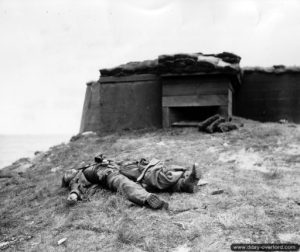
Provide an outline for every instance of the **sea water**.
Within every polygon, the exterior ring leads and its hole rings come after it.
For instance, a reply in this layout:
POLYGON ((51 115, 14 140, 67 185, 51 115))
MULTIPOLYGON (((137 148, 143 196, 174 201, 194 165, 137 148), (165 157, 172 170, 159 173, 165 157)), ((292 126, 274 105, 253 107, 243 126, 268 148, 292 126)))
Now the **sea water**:
POLYGON ((71 135, 0 135, 0 169, 11 164, 19 158, 28 157, 30 158, 33 157, 36 151, 44 151, 48 150, 52 146, 57 145, 69 141, 71 135))

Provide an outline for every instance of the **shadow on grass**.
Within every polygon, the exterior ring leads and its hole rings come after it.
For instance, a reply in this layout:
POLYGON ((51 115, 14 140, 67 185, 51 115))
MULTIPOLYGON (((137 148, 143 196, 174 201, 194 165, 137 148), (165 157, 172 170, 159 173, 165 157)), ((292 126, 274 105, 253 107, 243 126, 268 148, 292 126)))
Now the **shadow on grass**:
POLYGON ((283 173, 282 172, 279 168, 280 167, 275 167, 271 168, 269 172, 265 173, 263 173, 263 178, 267 180, 271 180, 280 179, 283 177, 283 173))

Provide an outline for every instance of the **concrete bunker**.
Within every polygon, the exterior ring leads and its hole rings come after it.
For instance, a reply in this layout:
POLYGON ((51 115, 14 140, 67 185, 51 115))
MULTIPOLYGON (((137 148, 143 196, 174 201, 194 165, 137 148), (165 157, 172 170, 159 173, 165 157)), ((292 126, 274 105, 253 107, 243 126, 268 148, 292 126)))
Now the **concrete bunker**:
POLYGON ((234 82, 235 75, 231 75, 215 72, 216 73, 206 74, 166 75, 161 75, 162 91, 163 127, 178 126, 196 126, 201 121, 217 113, 227 118, 232 117, 232 94, 235 90, 235 86, 239 85, 237 78, 234 82))
POLYGON ((98 108, 99 118, 99 126, 100 131, 105 131, 126 130, 148 128, 161 127, 161 88, 158 76, 151 74, 142 74, 136 75, 114 77, 116 76, 101 77, 99 81, 100 104, 98 108))
MULTIPOLYGON (((219 106, 194 106, 192 107, 170 107, 168 108, 168 112, 165 111, 164 113, 169 113, 168 118, 165 118, 166 123, 167 123, 172 126, 183 127, 193 127, 197 125, 199 121, 202 121, 214 114, 217 114, 219 110, 219 106)), ((167 108, 163 108, 163 110, 165 109, 167 108)))
POLYGON ((176 121, 181 120, 191 122, 200 121, 217 112, 227 117, 232 115, 232 93, 238 81, 240 72, 239 63, 241 58, 234 54, 225 52, 218 54, 204 54, 200 53, 188 54, 160 55, 158 59, 139 62, 132 62, 113 68, 100 70, 101 75, 99 81, 88 86, 89 90, 86 95, 86 99, 93 99, 92 103, 85 101, 81 132, 86 130, 109 131, 158 127, 170 127, 176 121), (92 89, 97 91, 97 98, 90 93, 92 89))
POLYGON ((300 123, 300 67, 286 67, 281 65, 270 67, 248 67, 243 69, 241 88, 237 91, 234 97, 234 114, 238 116, 265 122, 273 121, 277 122, 282 119, 284 119, 290 122, 300 123))
POLYGON ((298 97, 300 97, 300 68, 279 66, 264 68, 256 67, 240 69, 239 64, 241 58, 234 54, 225 52, 218 54, 204 54, 200 53, 188 54, 160 55, 157 59, 138 62, 132 62, 113 68, 100 70, 101 75, 99 81, 88 83, 87 87, 81 123, 80 132, 91 131, 105 132, 130 129, 155 128, 178 126, 193 126, 204 119, 214 114, 218 113, 227 118, 234 115, 261 121, 277 121, 283 118, 295 123, 300 123, 300 103, 298 97))

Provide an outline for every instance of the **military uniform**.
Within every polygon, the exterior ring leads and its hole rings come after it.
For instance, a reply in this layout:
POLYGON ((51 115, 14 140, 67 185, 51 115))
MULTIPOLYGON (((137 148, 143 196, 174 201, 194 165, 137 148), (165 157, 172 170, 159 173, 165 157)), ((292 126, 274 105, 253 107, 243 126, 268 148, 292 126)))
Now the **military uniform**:
POLYGON ((70 190, 70 194, 76 194, 78 199, 82 199, 91 187, 91 186, 96 184, 113 191, 119 191, 129 200, 139 205, 145 205, 149 204, 151 208, 159 208, 163 207, 165 202, 158 198, 155 194, 148 192, 153 190, 179 192, 193 192, 196 184, 198 180, 195 173, 196 166, 189 172, 186 168, 178 167, 166 168, 163 162, 154 158, 149 162, 144 159, 140 161, 123 162, 115 163, 111 161, 104 163, 96 163, 78 171, 68 184, 70 190))
POLYGON ((230 122, 226 122, 226 119, 218 114, 215 115, 208 118, 202 122, 198 124, 198 129, 199 131, 203 131, 209 133, 222 132, 226 132, 230 131, 235 130, 238 128, 236 124, 230 122))
MULTIPOLYGON (((135 161, 134 162, 120 163, 120 173, 133 180, 142 184, 144 188, 150 191, 158 191, 187 192, 191 192, 190 187, 187 191, 186 178, 190 176, 191 171, 184 167, 178 166, 171 166, 169 167, 165 166, 164 162, 157 159, 153 159, 149 161, 142 159, 139 162, 135 161)), ((197 180, 197 177, 195 176, 194 180, 197 180)), ((192 184, 194 187, 195 183, 192 184)))

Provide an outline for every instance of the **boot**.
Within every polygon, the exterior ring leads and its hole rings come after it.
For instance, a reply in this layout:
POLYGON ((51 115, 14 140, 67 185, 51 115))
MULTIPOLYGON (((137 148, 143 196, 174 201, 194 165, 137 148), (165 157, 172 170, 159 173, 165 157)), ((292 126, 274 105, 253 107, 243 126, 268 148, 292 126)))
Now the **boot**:
POLYGON ((217 128, 220 123, 224 123, 226 121, 225 118, 221 117, 215 121, 207 127, 206 127, 205 131, 208 133, 212 133, 216 132, 217 128))
POLYGON ((182 192, 193 193, 196 191, 197 185, 198 182, 200 178, 197 177, 197 173, 198 165, 199 164, 195 163, 192 168, 190 172, 184 177, 180 184, 180 191, 182 192))
POLYGON ((198 124, 198 130, 200 131, 204 131, 205 129, 206 128, 215 121, 219 119, 220 117, 220 115, 218 114, 215 115, 208 118, 202 122, 198 124))
POLYGON ((163 200, 162 200, 156 195, 151 193, 146 200, 147 205, 151 208, 154 209, 165 209, 167 210, 169 206, 169 204, 163 200))
POLYGON ((238 129, 237 125, 234 124, 229 122, 223 122, 225 123, 221 123, 217 126, 216 130, 219 132, 227 132, 238 129))
POLYGON ((67 199, 67 202, 66 202, 68 206, 72 206, 76 204, 78 200, 78 195, 75 193, 70 193, 67 199))

